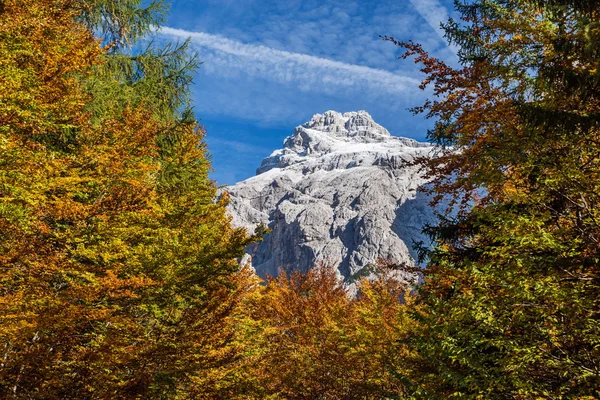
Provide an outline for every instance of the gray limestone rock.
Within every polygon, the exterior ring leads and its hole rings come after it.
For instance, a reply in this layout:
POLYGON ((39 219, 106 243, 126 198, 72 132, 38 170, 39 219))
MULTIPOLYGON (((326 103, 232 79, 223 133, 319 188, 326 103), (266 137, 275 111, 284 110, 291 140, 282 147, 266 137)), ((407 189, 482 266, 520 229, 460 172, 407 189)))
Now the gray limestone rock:
POLYGON ((424 224, 434 222, 434 211, 429 207, 427 197, 417 189, 428 182, 419 174, 417 167, 410 164, 416 157, 431 155, 433 148, 430 144, 393 136, 363 111, 342 114, 332 111, 317 114, 307 123, 296 128, 292 135, 285 139, 283 148, 274 152, 262 162, 256 176, 227 188, 231 198, 229 209, 234 225, 247 228, 251 232, 261 223, 272 229, 262 243, 250 246, 247 251, 252 257, 252 264, 260 276, 275 275, 281 270, 306 270, 318 264, 336 266, 341 277, 348 281, 362 269, 380 258, 390 259, 399 263, 414 264, 413 242, 427 241, 420 231, 424 224))

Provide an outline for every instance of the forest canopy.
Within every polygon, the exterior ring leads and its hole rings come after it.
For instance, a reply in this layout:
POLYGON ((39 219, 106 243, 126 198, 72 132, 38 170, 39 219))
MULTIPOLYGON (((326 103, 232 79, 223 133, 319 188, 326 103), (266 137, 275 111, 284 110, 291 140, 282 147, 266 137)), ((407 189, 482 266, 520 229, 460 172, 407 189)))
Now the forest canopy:
POLYGON ((255 236, 233 226, 226 210, 228 196, 212 182, 203 129, 195 117, 190 90, 199 63, 186 41, 158 47, 148 38, 165 20, 168 8, 162 0, 3 0, 0 6, 0 398, 28 399, 587 399, 600 398, 600 7, 594 0, 475 0, 454 2, 458 19, 443 24, 447 40, 458 48, 459 65, 454 67, 430 55, 422 45, 388 38, 420 66, 425 77, 421 88, 432 87, 432 98, 413 111, 435 122, 428 139, 437 145, 437 157, 420 160, 436 200, 449 199, 454 208, 427 230, 435 245, 422 251, 428 263, 419 286, 398 279, 398 269, 410 269, 382 260, 348 288, 327 265, 262 281, 240 261, 246 248, 266 233, 262 226, 255 236))

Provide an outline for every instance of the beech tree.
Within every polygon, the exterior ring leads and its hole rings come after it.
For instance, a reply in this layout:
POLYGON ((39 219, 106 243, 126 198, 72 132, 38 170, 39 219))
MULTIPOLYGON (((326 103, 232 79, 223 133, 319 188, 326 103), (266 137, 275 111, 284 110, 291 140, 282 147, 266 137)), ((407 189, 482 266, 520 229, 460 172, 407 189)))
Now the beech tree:
POLYGON ((364 279, 357 283, 358 294, 354 297, 344 287, 334 269, 319 266, 304 273, 295 272, 288 276, 284 274, 269 280, 266 286, 257 287, 246 299, 238 317, 238 343, 243 355, 235 369, 230 391, 222 398, 344 399, 378 399, 389 398, 404 392, 404 383, 398 379, 394 371, 403 368, 408 354, 397 352, 395 343, 405 332, 408 326, 405 322, 409 320, 405 305, 399 301, 407 289, 407 284, 396 279, 386 271, 382 271, 371 281, 364 279))
POLYGON ((444 27, 448 39, 460 48, 458 55, 462 66, 458 70, 430 56, 418 44, 394 42, 408 50, 403 57, 415 56, 427 77, 422 86, 433 86, 434 98, 415 110, 437 120, 428 138, 440 146, 440 157, 423 161, 434 181, 434 194, 453 197, 458 216, 448 216, 430 230, 437 246, 431 253, 425 283, 418 292, 422 308, 415 315, 419 328, 408 339, 421 358, 411 376, 416 398, 597 398, 600 394, 600 314, 599 192, 600 184, 600 8, 596 1, 548 0, 476 0, 455 2, 462 21, 449 21, 444 27))
POLYGON ((206 383, 218 381, 221 366, 237 356, 229 345, 232 333, 227 321, 250 281, 247 273, 239 273, 237 259, 252 239, 243 230, 233 229, 225 212, 226 196, 215 203, 216 187, 208 177, 209 167, 201 129, 193 117, 188 90, 195 62, 188 54, 185 44, 133 54, 128 46, 148 33, 152 25, 161 21, 164 5, 160 1, 141 8, 142 1, 6 0, 0 6, 0 341, 0 398, 157 398, 190 396, 206 383), (102 44, 92 33, 102 33, 102 44))

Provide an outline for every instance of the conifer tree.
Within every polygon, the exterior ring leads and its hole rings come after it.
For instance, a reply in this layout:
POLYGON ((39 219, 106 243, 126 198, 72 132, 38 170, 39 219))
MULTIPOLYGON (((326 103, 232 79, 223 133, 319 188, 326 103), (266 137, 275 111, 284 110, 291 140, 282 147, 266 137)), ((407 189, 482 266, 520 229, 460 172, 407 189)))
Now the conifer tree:
POLYGON ((420 353, 419 367, 412 374, 415 396, 425 398, 597 398, 600 394, 600 320, 597 307, 600 303, 600 224, 600 156, 600 8, 596 1, 544 0, 479 0, 455 3, 462 21, 449 21, 444 27, 449 40, 459 46, 460 70, 429 56, 419 45, 396 42, 408 50, 404 57, 415 55, 427 76, 424 86, 432 84, 436 98, 415 110, 437 120, 429 138, 442 148, 440 157, 425 162, 439 196, 453 196, 460 211, 456 217, 448 217, 430 231, 438 246, 431 252, 427 278, 419 293, 423 308, 416 315, 420 328, 407 340, 420 353))
POLYGON ((191 112, 188 88, 195 63, 184 45, 131 53, 129 45, 142 38, 161 17, 164 7, 160 1, 141 9, 141 1, 106 1, 6 0, 0 10, 0 97, 0 340, 2 351, 0 370, 0 398, 145 398, 190 397, 208 382, 216 386, 222 365, 235 356, 228 344, 232 335, 227 321, 246 287, 248 274, 238 274, 238 259, 251 239, 241 230, 233 229, 225 212, 226 196, 215 203, 216 187, 210 179, 202 131, 191 112), (103 34, 104 48, 93 36, 93 32, 103 34))

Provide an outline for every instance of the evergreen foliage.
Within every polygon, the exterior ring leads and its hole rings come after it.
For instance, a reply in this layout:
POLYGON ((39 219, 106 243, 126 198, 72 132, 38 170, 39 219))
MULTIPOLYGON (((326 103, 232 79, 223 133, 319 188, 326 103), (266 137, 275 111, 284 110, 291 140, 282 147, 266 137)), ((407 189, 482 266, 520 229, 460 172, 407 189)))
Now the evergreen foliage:
POLYGON ((140 49, 140 43, 165 18, 164 1, 120 0, 5 0, 0 3, 0 385, 0 397, 20 399, 215 398, 356 399, 360 398, 585 399, 600 398, 600 6, 593 0, 476 0, 455 2, 462 19, 444 25, 448 39, 459 47, 459 70, 431 57, 417 44, 396 42, 421 64, 436 98, 415 110, 437 120, 429 138, 440 146, 439 157, 422 161, 433 181, 436 197, 451 196, 456 211, 429 230, 437 245, 430 253, 427 275, 416 296, 404 296, 408 286, 398 281, 391 265, 382 263, 367 271, 372 279, 356 275, 357 294, 351 297, 330 268, 271 279, 264 287, 249 269, 240 267, 237 261, 254 238, 231 226, 225 211, 226 193, 218 201, 201 129, 193 116, 189 88, 197 62, 186 43, 140 49))
POLYGON ((146 36, 150 30, 163 24, 168 11, 168 6, 164 0, 152 0, 144 2, 143 0, 82 0, 77 6, 77 19, 82 22, 107 44, 112 50, 130 46, 146 36))
POLYGON ((459 211, 455 218, 448 217, 430 231, 438 246, 431 252, 426 281, 419 291, 421 309, 414 315, 419 327, 405 341, 419 353, 412 376, 416 398, 526 399, 535 398, 563 399, 600 397, 600 243, 600 155, 600 6, 594 1, 524 0, 479 0, 455 2, 462 21, 449 21, 444 27, 449 40, 460 47, 459 57, 463 68, 455 69, 429 56, 418 44, 395 42, 408 50, 404 57, 415 56, 428 77, 422 86, 433 85, 435 99, 416 109, 437 121, 429 137, 442 148, 439 159, 423 160, 434 182, 437 196, 452 196, 459 211))
POLYGON ((137 41, 159 18, 164 7, 157 2, 142 10, 139 1, 106 1, 6 0, 0 11, 0 240, 0 342, 3 348, 0 369, 0 398, 158 398, 186 396, 216 375, 221 364, 236 356, 227 348, 231 335, 226 322, 248 283, 248 274, 236 272, 243 249, 251 240, 243 230, 233 229, 225 213, 226 197, 215 203, 216 189, 208 177, 209 167, 201 128, 197 126, 189 107, 188 87, 196 59, 187 55, 185 45, 130 54, 124 44, 137 41), (107 44, 104 50, 91 33, 101 31, 107 44))

